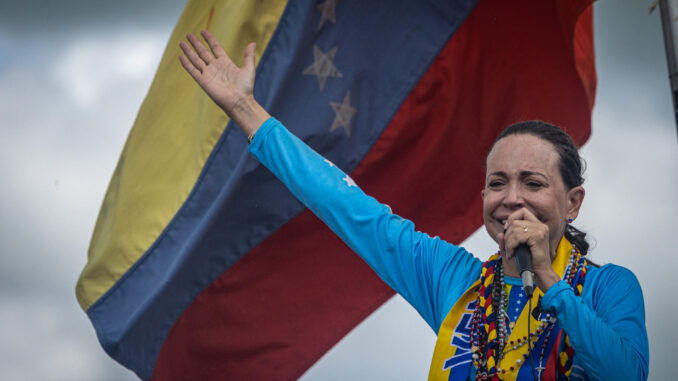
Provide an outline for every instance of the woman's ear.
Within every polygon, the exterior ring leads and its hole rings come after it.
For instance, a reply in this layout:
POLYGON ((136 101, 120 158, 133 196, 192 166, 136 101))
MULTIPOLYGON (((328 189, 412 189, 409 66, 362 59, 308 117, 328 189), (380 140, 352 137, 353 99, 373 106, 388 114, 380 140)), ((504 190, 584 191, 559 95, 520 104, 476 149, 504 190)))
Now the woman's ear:
POLYGON ((571 189, 567 192, 568 204, 568 218, 575 220, 577 216, 584 199, 585 195, 585 191, 582 186, 578 186, 571 189))

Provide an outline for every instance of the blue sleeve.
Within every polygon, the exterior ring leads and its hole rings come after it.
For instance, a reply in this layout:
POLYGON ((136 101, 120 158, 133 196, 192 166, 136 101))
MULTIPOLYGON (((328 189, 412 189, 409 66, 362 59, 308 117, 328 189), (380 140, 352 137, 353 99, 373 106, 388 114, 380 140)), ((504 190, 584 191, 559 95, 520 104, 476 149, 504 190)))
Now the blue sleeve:
POLYGON ((577 297, 565 281, 558 282, 547 291, 542 300, 543 309, 555 312, 564 331, 568 334, 570 342, 575 352, 575 362, 584 368, 586 374, 595 380, 646 380, 648 376, 649 352, 646 328, 643 295, 639 284, 632 272, 620 266, 607 265, 597 270, 596 276, 586 280, 584 295, 577 297))
POLYGON ((364 194, 349 176, 290 133, 275 118, 270 118, 258 130, 249 149, 254 156, 288 187, 291 192, 326 224, 382 278, 386 283, 407 300, 436 332, 453 304, 478 277, 481 267, 480 261, 462 248, 450 244, 437 237, 433 238, 415 230, 413 223, 392 213, 389 207, 364 194))

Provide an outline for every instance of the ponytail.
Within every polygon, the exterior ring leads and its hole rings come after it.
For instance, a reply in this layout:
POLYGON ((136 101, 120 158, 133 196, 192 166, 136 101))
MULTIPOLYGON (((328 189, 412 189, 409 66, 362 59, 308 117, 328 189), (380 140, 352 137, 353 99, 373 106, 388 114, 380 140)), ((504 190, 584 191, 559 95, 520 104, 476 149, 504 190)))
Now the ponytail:
POLYGON ((566 227, 564 235, 566 239, 576 247, 582 255, 586 255, 589 248, 589 244, 585 237, 586 237, 587 233, 582 232, 570 224, 569 223, 566 227))

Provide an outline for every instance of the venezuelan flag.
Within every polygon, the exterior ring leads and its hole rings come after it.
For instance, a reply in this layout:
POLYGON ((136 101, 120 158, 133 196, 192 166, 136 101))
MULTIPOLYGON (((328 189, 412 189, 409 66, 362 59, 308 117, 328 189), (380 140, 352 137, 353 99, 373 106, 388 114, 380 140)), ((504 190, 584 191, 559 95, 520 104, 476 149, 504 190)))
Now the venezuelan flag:
POLYGON ((180 66, 178 42, 188 33, 209 29, 232 57, 239 57, 249 41, 257 41, 256 99, 294 133, 350 175, 369 194, 390 205, 399 214, 415 221, 419 229, 458 244, 482 224, 480 190, 484 186, 484 155, 499 131, 512 122, 538 118, 564 127, 580 145, 588 138, 596 84, 593 53, 592 12, 590 0, 516 1, 490 0, 326 0, 312 1, 190 0, 172 35, 153 82, 124 147, 99 214, 84 269, 76 287, 77 298, 88 315, 106 352, 144 379, 296 379, 344 335, 394 293, 384 283, 247 152, 247 139, 193 82, 180 66))

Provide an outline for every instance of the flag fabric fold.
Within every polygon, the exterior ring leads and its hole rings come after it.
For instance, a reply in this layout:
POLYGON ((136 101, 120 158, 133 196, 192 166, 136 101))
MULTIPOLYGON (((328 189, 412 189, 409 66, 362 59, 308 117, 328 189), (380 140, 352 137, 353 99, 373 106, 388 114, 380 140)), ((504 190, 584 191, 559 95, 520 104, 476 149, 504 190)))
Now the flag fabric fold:
POLYGON ((211 29, 231 56, 239 59, 246 44, 256 40, 258 56, 255 98, 299 137, 354 178, 367 193, 392 206, 395 212, 414 221, 419 229, 458 244, 480 226, 484 155, 499 131, 510 123, 527 119, 541 119, 563 126, 580 145, 588 138, 595 88, 590 2, 472 1, 382 1, 336 0, 314 1, 189 1, 177 25, 147 97, 140 110, 106 194, 91 243, 86 266, 75 290, 106 352, 144 379, 251 378, 296 379, 337 341, 393 294, 391 290, 266 170, 247 154, 247 139, 180 69, 178 41, 188 32, 211 29))

